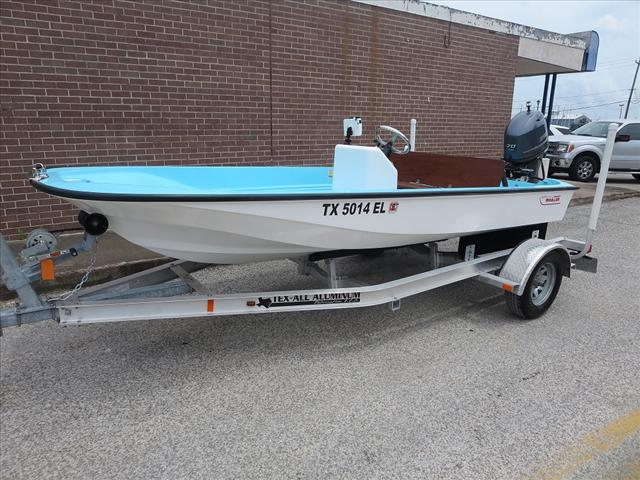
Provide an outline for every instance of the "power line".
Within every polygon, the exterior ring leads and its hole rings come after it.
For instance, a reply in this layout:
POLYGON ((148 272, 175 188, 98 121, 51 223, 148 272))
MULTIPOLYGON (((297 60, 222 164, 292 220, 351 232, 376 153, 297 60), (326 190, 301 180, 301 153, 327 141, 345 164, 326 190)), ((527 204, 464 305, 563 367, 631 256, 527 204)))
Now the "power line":
POLYGON ((611 60, 600 63, 599 66, 607 66, 622 63, 626 63, 635 60, 635 57, 628 57, 623 59, 611 60))
POLYGON ((598 92, 588 93, 577 95, 555 97, 559 99, 572 98, 587 96, 595 96, 612 93, 623 91, 627 91, 629 89, 616 89, 618 90, 614 90, 603 92, 598 92))
POLYGON ((606 66, 602 68, 596 68, 596 72, 601 71, 605 71, 618 69, 628 67, 633 64, 630 62, 626 62, 623 64, 606 66))
POLYGON ((640 70, 640 58, 638 58, 634 63, 636 64, 636 68, 635 73, 631 87, 629 96, 627 102, 624 118, 627 119, 631 101, 634 91, 637 78, 639 70, 640 70))
MULTIPOLYGON (((571 105, 567 110, 580 110, 599 107, 604 106, 618 104, 622 102, 623 102, 627 101, 623 99, 624 100, 621 100, 610 102, 600 104, 579 106, 581 105, 575 106, 571 105)), ((562 110, 560 107, 557 111, 562 110)))
MULTIPOLYGON (((615 90, 600 92, 587 93, 578 95, 562 96, 558 96, 554 99, 560 99, 575 98, 582 97, 597 96, 624 91, 628 91, 628 89, 619 89, 615 90)), ((524 102, 530 99, 518 99, 513 101, 513 104, 524 102)))
POLYGON ((621 101, 613 101, 613 100, 609 102, 604 102, 584 104, 577 104, 579 105, 571 104, 563 104, 562 108, 570 110, 572 110, 584 108, 589 108, 597 106, 601 106, 611 104, 619 103, 621 101))
MULTIPOLYGON (((636 100, 632 102, 632 98, 634 91, 632 86, 628 100, 622 100, 591 105, 575 106, 571 105, 556 109, 558 113, 562 110, 569 111, 594 108, 610 105, 618 104, 626 101, 628 110, 630 102, 636 104, 636 100)), ((640 60, 636 61, 634 57, 629 57, 605 62, 595 71, 602 71, 613 70, 629 66, 631 59, 640 66, 640 60)), ((558 100, 565 99, 587 97, 595 97, 629 90, 627 89, 617 89, 608 91, 587 93, 574 95, 556 97, 558 100)), ((519 99, 514 99, 512 102, 512 111, 516 110, 518 107, 515 105, 520 104, 520 109, 522 109, 522 105, 525 100, 519 99)), ((538 79, 535 77, 525 77, 518 80, 538 79)))

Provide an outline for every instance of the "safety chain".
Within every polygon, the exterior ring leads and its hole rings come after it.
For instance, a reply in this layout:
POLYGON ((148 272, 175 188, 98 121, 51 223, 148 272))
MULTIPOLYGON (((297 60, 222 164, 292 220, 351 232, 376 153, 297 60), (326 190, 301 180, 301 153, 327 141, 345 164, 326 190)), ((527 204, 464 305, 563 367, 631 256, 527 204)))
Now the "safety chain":
POLYGON ((68 292, 57 297, 52 298, 52 300, 60 301, 64 301, 70 298, 76 294, 84 285, 87 281, 95 266, 96 261, 97 257, 98 244, 98 240, 97 236, 94 240, 94 243, 92 257, 90 261, 84 274, 78 283, 68 292))

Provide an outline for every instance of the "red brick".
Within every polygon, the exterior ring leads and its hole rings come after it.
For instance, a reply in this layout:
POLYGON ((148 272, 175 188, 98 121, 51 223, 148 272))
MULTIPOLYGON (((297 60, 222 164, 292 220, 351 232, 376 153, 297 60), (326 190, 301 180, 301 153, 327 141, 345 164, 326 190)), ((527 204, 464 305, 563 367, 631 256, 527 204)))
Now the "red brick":
POLYGON ((366 131, 356 142, 369 145, 376 124, 390 124, 407 131, 410 118, 418 118, 418 149, 483 156, 500 156, 503 130, 510 114, 518 42, 516 36, 496 35, 476 28, 452 25, 450 48, 443 45, 448 23, 344 0, 253 0, 246 2, 219 0, 209 5, 197 0, 162 4, 151 1, 92 2, 69 0, 43 2, 3 0, 1 5, 0 62, 0 91, 3 107, 0 111, 0 231, 12 239, 40 225, 52 229, 75 226, 74 207, 34 190, 26 181, 33 163, 40 161, 54 165, 277 164, 325 164, 330 162, 334 144, 341 142, 343 117, 362 115, 366 131), (272 21, 271 44, 269 30, 269 7, 272 21))

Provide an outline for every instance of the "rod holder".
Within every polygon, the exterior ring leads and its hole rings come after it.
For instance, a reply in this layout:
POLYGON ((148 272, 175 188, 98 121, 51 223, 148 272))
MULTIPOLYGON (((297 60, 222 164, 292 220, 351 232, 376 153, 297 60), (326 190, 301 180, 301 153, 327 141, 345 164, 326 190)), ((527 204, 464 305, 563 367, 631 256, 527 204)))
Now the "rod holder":
POLYGON ((417 120, 415 119, 411 119, 410 122, 410 151, 415 151, 416 140, 417 120))

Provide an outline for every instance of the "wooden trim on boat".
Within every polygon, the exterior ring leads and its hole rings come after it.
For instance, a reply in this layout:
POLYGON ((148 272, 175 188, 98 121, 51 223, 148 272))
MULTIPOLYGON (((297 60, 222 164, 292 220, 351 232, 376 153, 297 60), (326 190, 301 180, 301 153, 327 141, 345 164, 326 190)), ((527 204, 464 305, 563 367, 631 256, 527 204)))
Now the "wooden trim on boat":
POLYGON ((499 185, 505 173, 505 163, 502 159, 483 158, 425 152, 410 152, 403 155, 391 154, 389 158, 396 168, 398 175, 398 188, 423 188, 427 187, 438 188, 464 188, 493 187, 499 185))

